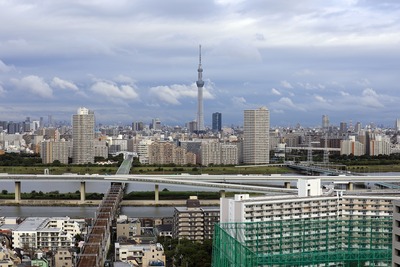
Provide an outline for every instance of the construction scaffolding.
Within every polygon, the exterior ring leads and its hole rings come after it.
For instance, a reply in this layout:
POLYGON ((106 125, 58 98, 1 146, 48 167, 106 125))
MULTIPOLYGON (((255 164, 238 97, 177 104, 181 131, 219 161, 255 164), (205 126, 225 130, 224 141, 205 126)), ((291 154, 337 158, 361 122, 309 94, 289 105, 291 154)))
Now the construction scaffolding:
POLYGON ((226 223, 216 224, 214 232, 212 267, 219 267, 291 266, 391 266, 392 250, 392 217, 376 218, 331 220, 327 219, 297 219, 263 222, 235 223, 226 223))

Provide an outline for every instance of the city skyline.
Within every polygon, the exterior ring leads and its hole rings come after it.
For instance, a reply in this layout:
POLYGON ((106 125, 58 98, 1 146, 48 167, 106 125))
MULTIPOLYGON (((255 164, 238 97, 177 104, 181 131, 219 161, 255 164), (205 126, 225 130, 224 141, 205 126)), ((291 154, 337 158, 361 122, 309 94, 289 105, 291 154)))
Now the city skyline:
POLYGON ((116 1, 112 3, 100 2, 33 1, 28 4, 10 1, 0 1, 0 104, 1 120, 18 120, 27 116, 38 118, 51 113, 55 120, 68 120, 77 107, 85 106, 96 112, 96 120, 105 123, 113 122, 150 121, 156 117, 170 126, 196 120, 197 89, 195 72, 198 62, 197 45, 202 44, 203 67, 207 70, 204 76, 204 124, 211 125, 212 112, 221 112, 224 118, 223 125, 243 125, 242 111, 266 106, 271 112, 271 125, 293 126, 299 123, 306 126, 320 125, 322 113, 328 115, 333 125, 345 121, 393 125, 400 113, 398 88, 400 25, 398 21, 400 10, 398 1, 337 1, 330 3, 311 1, 300 3, 293 1, 259 1, 253 2, 220 0, 196 2, 176 1, 161 4, 157 1, 135 2, 116 1))

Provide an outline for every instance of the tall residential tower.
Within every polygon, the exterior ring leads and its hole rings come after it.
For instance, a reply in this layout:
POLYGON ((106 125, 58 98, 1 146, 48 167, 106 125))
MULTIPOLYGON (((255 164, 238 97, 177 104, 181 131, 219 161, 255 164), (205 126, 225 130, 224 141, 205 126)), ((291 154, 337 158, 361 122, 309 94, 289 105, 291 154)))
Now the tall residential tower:
POLYGON ((73 129, 73 135, 72 162, 75 164, 79 164, 94 163, 94 148, 95 126, 95 121, 94 112, 82 107, 78 109, 77 114, 73 115, 72 121, 73 129))
POLYGON ((204 82, 202 79, 202 73, 203 71, 201 63, 201 44, 199 47, 199 58, 198 75, 198 79, 196 82, 198 90, 198 101, 197 120, 197 132, 201 132, 204 131, 204 123, 203 104, 203 90, 204 82))
POLYGON ((244 110, 244 125, 243 148, 243 162, 246 164, 265 164, 269 163, 269 139, 270 117, 269 110, 265 107, 254 110, 244 110))

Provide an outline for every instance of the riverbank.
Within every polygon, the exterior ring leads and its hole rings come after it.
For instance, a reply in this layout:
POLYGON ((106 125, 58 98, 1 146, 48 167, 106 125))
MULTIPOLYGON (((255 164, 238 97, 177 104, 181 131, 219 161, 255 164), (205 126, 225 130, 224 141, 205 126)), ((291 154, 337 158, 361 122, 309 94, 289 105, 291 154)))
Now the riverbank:
MULTIPOLYGON (((102 200, 89 200, 82 202, 79 200, 53 200, 55 199, 47 200, 36 200, 26 199, 19 201, 21 202, 16 204, 14 200, 6 199, 0 199, 0 206, 52 206, 56 207, 71 206, 99 206, 102 200)), ((152 206, 156 207, 169 206, 186 206, 186 200, 159 200, 157 203, 153 200, 124 200, 121 202, 121 206, 152 206)), ((209 200, 200 200, 201 206, 219 206, 219 199, 209 200)))

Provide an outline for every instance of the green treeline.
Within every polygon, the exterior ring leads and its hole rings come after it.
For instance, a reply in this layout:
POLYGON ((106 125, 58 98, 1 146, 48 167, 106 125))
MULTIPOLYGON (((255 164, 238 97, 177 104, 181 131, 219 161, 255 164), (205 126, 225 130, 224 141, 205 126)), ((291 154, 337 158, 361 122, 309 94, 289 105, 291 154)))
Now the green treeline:
POLYGON ((212 240, 205 240, 201 243, 192 241, 185 239, 180 240, 168 238, 159 238, 157 242, 161 243, 163 245, 165 254, 167 260, 166 267, 170 267, 175 266, 180 267, 184 267, 188 266, 193 267, 211 267, 212 245, 212 240))
MULTIPOLYGON (((176 191, 169 191, 165 190, 159 192, 160 200, 185 200, 192 196, 198 196, 198 198, 203 200, 212 199, 219 199, 220 197, 219 192, 198 192, 176 191)), ((61 193, 58 191, 45 192, 32 190, 30 193, 21 193, 21 199, 49 199, 80 200, 80 193, 79 191, 67 193, 61 193)), ((127 194, 123 197, 123 200, 154 200, 154 191, 139 191, 137 192, 131 192, 127 194)), ((100 200, 103 198, 104 194, 93 192, 95 193, 86 193, 86 200, 100 200)), ((14 199, 15 196, 14 193, 10 193, 6 190, 2 190, 0 193, 0 199, 14 199)), ((233 195, 235 192, 227 192, 226 195, 233 195)))
MULTIPOLYGON (((177 191, 165 191, 165 190, 159 192, 159 199, 162 200, 185 200, 189 198, 191 196, 198 196, 198 198, 202 200, 213 199, 219 199, 220 197, 220 193, 218 192, 199 192, 177 191)), ((150 200, 154 199, 154 191, 140 191, 136 192, 131 192, 127 194, 123 197, 123 200, 150 200)))
MULTIPOLYGON (((38 192, 34 190, 29 193, 21 193, 21 198, 24 199, 53 199, 74 200, 79 200, 80 198, 80 193, 81 192, 77 191, 73 193, 61 193, 58 191, 44 192, 40 191, 38 192)), ((93 192, 95 193, 86 193, 85 196, 87 200, 100 200, 103 198, 104 194, 93 192)), ((0 199, 14 199, 15 195, 14 193, 10 193, 9 194, 7 190, 2 190, 0 195, 0 199)))

